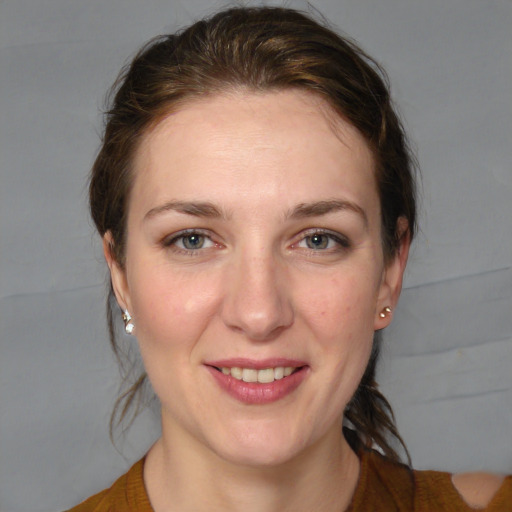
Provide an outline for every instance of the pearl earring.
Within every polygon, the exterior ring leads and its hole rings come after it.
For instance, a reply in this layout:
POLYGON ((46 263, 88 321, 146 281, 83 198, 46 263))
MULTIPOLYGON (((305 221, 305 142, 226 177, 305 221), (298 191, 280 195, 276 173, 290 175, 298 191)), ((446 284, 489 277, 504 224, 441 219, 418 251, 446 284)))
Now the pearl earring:
POLYGON ((132 323, 132 318, 129 312, 125 308, 123 315, 122 315, 124 323, 125 323, 125 332, 130 335, 133 334, 134 326, 135 328, 133 321, 132 323))
POLYGON ((386 307, 379 313, 380 318, 386 318, 387 315, 391 313, 391 311, 392 311, 390 307, 386 307))

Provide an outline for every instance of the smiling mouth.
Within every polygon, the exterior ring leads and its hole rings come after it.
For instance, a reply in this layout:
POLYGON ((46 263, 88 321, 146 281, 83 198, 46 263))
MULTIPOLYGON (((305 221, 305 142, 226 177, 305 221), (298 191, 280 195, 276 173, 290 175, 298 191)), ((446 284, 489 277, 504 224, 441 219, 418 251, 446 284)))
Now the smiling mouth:
POLYGON ((261 369, 234 367, 214 367, 220 372, 227 376, 230 376, 237 380, 243 381, 247 383, 258 383, 265 384, 286 378, 302 368, 302 367, 279 366, 279 367, 261 369))

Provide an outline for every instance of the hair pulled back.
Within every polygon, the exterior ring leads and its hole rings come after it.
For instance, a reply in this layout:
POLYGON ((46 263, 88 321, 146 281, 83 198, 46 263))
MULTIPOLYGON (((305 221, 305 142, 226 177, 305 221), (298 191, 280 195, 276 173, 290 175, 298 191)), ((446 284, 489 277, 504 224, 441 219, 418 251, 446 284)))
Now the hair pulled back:
MULTIPOLYGON (((101 236, 110 231, 112 238, 112 255, 119 265, 124 266, 127 212, 133 179, 132 162, 142 137, 161 120, 182 105, 195 99, 232 90, 263 92, 291 89, 309 91, 319 96, 339 115, 359 130, 372 150, 376 164, 376 179, 381 206, 383 251, 386 259, 395 254, 402 235, 413 237, 416 227, 415 189, 413 172, 414 164, 401 124, 390 99, 388 80, 382 68, 351 41, 337 34, 305 14, 286 8, 261 7, 229 9, 194 24, 182 32, 153 39, 136 55, 131 64, 123 69, 112 89, 113 98, 108 111, 102 144, 92 169, 90 185, 90 208, 92 217, 101 236), (405 234, 396 228, 399 217, 407 219, 408 228, 405 234)), ((403 444, 395 426, 391 407, 376 386, 375 371, 381 337, 376 333, 372 355, 358 390, 345 411, 345 416, 356 430, 360 440, 367 446, 377 444, 390 458, 399 459, 389 435, 403 444)), ((145 380, 143 373, 118 399, 110 427, 122 421, 136 401, 145 380)), ((114 322, 119 310, 110 288, 107 312, 111 344, 118 358, 122 359, 114 322)))

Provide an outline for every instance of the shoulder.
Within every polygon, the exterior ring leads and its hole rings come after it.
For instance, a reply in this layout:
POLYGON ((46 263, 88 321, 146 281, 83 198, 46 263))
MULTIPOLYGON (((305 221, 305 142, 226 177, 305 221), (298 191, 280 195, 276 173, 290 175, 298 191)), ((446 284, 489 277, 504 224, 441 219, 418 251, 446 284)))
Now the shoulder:
POLYGON ((462 473, 452 475, 452 481, 454 486, 463 499, 472 507, 477 508, 482 508, 488 505, 506 480, 504 476, 496 474, 479 472, 473 473, 462 473))
POLYGON ((140 512, 153 512, 146 491, 144 484, 143 476, 144 458, 135 464, 109 488, 89 498, 82 503, 66 512, 123 512, 127 510, 136 510, 140 512))
MULTIPOLYGON (((360 480, 360 491, 365 491, 361 502, 366 504, 369 496, 377 495, 379 504, 385 505, 382 510, 389 510, 392 503, 395 510, 426 512, 484 510, 488 512, 502 512, 512 509, 512 476, 503 476, 490 473, 467 473, 453 475, 447 472, 411 470, 408 466, 391 461, 377 452, 363 453, 360 480)), ((374 510, 381 510, 378 506, 374 510)))
POLYGON ((108 504, 105 500, 106 496, 108 493, 108 489, 107 489, 87 499, 83 502, 76 506, 66 511, 67 512, 108 512, 110 509, 108 504))

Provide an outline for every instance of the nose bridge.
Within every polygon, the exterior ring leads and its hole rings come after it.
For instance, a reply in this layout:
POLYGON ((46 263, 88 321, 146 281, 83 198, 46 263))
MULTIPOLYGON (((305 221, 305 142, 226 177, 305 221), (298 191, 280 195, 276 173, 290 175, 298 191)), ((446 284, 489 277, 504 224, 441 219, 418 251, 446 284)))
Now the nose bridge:
POLYGON ((238 250, 229 270, 227 293, 225 298, 224 311, 224 320, 227 325, 244 332, 249 339, 262 340, 270 338, 283 328, 289 326, 293 320, 293 311, 291 301, 287 291, 285 270, 271 249, 263 247, 255 248, 245 247, 238 250))

